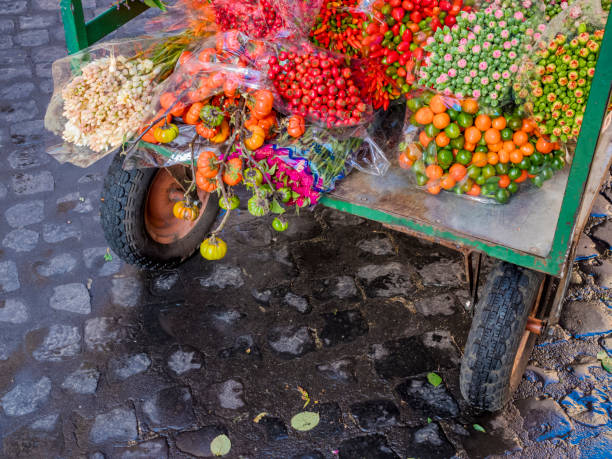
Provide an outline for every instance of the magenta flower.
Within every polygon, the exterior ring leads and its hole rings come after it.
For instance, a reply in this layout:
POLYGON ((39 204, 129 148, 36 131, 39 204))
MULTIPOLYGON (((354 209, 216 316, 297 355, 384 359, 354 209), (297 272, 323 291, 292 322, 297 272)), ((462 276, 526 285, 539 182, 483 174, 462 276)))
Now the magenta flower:
POLYGON ((452 68, 447 71, 449 77, 453 78, 457 75, 457 71, 453 68, 452 68))
POLYGON ((476 98, 480 97, 481 93, 479 90, 475 89, 472 92, 473 97, 476 98))
POLYGON ((503 73, 502 71, 502 77, 505 79, 509 79, 510 77, 510 73, 508 71, 504 71, 503 73))
POLYGON ((488 15, 492 13, 492 9, 491 7, 487 7, 484 11, 486 12, 484 13, 488 15))
POLYGON ((517 56, 516 52, 512 51, 511 50, 508 54, 508 57, 511 59, 515 59, 517 56))
POLYGON ((434 43, 435 39, 434 40, 433 36, 431 36, 427 38, 426 43, 427 45, 431 45, 430 44, 434 43))
POLYGON ((484 86, 488 85, 489 81, 490 80, 486 77, 482 77, 480 81, 483 86, 484 86))
POLYGON ((488 65, 486 61, 481 61, 478 66, 479 70, 484 71, 488 68, 488 65))

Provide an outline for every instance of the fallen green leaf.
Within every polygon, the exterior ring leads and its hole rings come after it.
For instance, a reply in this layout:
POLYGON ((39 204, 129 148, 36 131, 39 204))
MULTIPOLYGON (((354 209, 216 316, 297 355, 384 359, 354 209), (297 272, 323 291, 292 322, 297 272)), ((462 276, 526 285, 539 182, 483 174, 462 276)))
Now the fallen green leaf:
POLYGON ((214 456, 223 456, 229 453, 231 446, 231 441, 226 435, 222 434, 213 439, 210 445, 210 450, 214 456))
POLYGON ((104 259, 106 262, 111 261, 112 261, 113 258, 110 252, 110 250, 111 249, 107 248, 106 253, 104 255, 104 259))
POLYGON ((473 424, 474 431, 475 430, 479 432, 486 433, 486 431, 481 425, 477 424, 473 424))
POLYGON ((442 382, 442 379, 438 374, 431 372, 427 374, 427 378, 430 384, 431 384, 435 387, 439 386, 442 382))
POLYGON ((612 358, 604 351, 602 351, 597 354, 597 359, 601 361, 602 366, 607 372, 612 373, 612 358))
POLYGON ((427 419, 427 423, 429 424, 433 421, 432 420, 429 416, 427 419))
POLYGON ((315 412, 301 412, 292 417, 291 421, 291 425, 295 430, 302 431, 308 431, 312 429, 317 426, 320 420, 319 414, 315 412))

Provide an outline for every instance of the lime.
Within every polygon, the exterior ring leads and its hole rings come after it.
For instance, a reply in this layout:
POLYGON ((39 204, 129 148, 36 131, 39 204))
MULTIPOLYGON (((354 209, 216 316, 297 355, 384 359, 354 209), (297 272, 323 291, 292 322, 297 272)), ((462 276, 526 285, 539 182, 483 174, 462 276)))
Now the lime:
POLYGON ((417 110, 423 106, 423 105, 422 101, 418 98, 413 98, 415 99, 409 99, 407 102, 407 106, 412 112, 416 112, 417 110))
POLYGON ((459 149, 463 149, 465 143, 465 139, 464 136, 460 136, 456 138, 451 140, 450 143, 451 148, 461 150, 459 149))
POLYGON ((486 181, 486 176, 485 178, 482 174, 475 179, 476 184, 480 185, 480 186, 484 185, 486 181))
POLYGON ((424 129, 425 134, 429 137, 432 138, 436 136, 440 131, 440 130, 435 127, 431 122, 430 124, 426 125, 424 129))
POLYGON ((452 121, 454 121, 457 119, 459 112, 451 108, 447 110, 447 113, 452 121))
POLYGON ((516 193, 517 192, 519 187, 518 183, 514 182, 511 182, 507 187, 506 189, 512 194, 516 193))
POLYGON ((464 193, 466 193, 472 188, 474 181, 471 179, 469 178, 463 182, 458 188, 464 193))
POLYGON ((544 181, 540 174, 538 175, 533 178, 532 177, 532 181, 533 185, 539 188, 541 188, 543 184, 544 181))
POLYGON ((419 186, 424 186, 428 181, 428 177, 425 175, 420 173, 416 173, 416 181, 419 186))
POLYGON ((531 164, 534 165, 538 166, 542 164, 544 161, 544 155, 536 151, 530 157, 531 164))
POLYGON ((481 193, 484 196, 493 197, 495 194, 499 188, 497 184, 495 183, 488 183, 482 186, 481 193))
POLYGON ((496 170, 494 166, 489 164, 485 166, 484 166, 481 171, 481 176, 482 176, 486 179, 487 179, 496 175, 496 170))
POLYGON ((495 167, 496 172, 501 175, 507 174, 509 171, 510 167, 508 163, 498 163, 495 167))
POLYGON ((412 171, 413 169, 416 173, 424 175, 426 167, 424 162, 422 159, 418 159, 420 160, 415 161, 412 167, 412 171))
POLYGON ((454 158, 451 150, 447 149, 442 149, 437 153, 437 157, 438 163, 443 169, 445 169, 452 163, 454 158))
POLYGON ((539 175, 545 180, 549 180, 553 176, 553 172, 552 168, 548 167, 545 167, 539 175))
POLYGON ((467 169, 467 176, 473 179, 477 179, 481 174, 481 168, 474 165, 470 165, 467 169))
POLYGON ((518 167, 523 170, 527 170, 530 168, 531 164, 529 157, 524 157, 524 158, 519 164, 518 162, 518 167))
POLYGON ((553 160, 552 165, 553 169, 557 170, 561 170, 565 166, 565 162, 563 158, 557 157, 556 156, 553 160))
POLYGON ((459 150, 459 151, 456 156, 456 161, 461 164, 463 165, 467 165, 471 162, 472 156, 471 152, 470 152, 466 150, 459 150))
POLYGON ((517 116, 512 116, 507 120, 507 124, 509 128, 515 131, 519 130, 522 126, 522 119, 517 116))
POLYGON ((477 145, 475 149, 475 152, 480 152, 487 153, 489 150, 487 146, 481 145, 477 145))
POLYGON ((501 130, 501 139, 504 141, 511 140, 513 136, 514 133, 513 133, 512 129, 507 128, 503 128, 505 129, 501 130))
POLYGON ((473 117, 470 115, 464 112, 460 112, 457 117, 457 123, 460 127, 465 128, 470 127, 473 123, 473 117))
POLYGON ((503 204, 507 203, 510 197, 510 192, 506 189, 501 188, 495 193, 495 198, 499 203, 503 204))
POLYGON ((477 145, 481 145, 486 146, 487 144, 486 139, 485 141, 485 137, 486 136, 482 135, 480 140, 478 141, 477 145))
POLYGON ((513 167, 508 171, 508 175, 511 180, 515 180, 519 178, 522 174, 522 172, 519 168, 513 167))
POLYGON ((460 136, 460 130, 458 125, 454 123, 450 123, 444 130, 444 131, 449 138, 450 139, 454 139, 460 136))

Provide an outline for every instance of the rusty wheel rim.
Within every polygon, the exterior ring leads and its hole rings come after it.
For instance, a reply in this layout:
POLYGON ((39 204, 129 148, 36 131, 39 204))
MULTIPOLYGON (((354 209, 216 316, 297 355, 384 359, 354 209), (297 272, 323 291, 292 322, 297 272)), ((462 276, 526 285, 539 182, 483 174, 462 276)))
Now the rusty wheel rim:
MULTIPOLYGON (((147 194, 144 217, 145 228, 150 237, 155 241, 161 244, 171 244, 187 236, 200 220, 209 198, 209 194, 198 189, 198 198, 201 203, 200 212, 197 219, 190 221, 175 218, 172 211, 174 204, 183 199, 184 193, 183 188, 167 169, 163 168, 158 170, 149 187, 147 194)), ((186 168, 182 169, 183 176, 186 168)))

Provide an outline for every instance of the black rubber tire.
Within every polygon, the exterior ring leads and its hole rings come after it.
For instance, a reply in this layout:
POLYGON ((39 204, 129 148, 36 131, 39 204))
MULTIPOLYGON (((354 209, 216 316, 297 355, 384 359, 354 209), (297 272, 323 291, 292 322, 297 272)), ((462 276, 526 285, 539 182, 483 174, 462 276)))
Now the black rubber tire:
POLYGON ((192 230, 182 238, 172 244, 161 244, 151 238, 145 229, 144 215, 148 189, 159 168, 149 168, 125 170, 122 167, 125 157, 121 153, 117 153, 110 166, 104 181, 101 206, 101 223, 106 240, 114 253, 127 263, 144 270, 154 270, 175 267, 192 255, 210 230, 219 210, 217 199, 209 199, 205 208, 201 210, 203 214, 192 230))
MULTIPOLYGON (((476 307, 461 366, 460 379, 460 386, 463 397, 474 407, 493 412, 501 409, 508 402, 520 379, 513 385, 510 380, 513 366, 529 315, 535 303, 543 277, 542 274, 501 261, 489 275, 481 297, 476 307)), ((536 334, 531 334, 519 358, 517 373, 522 376, 535 342, 536 334)))

